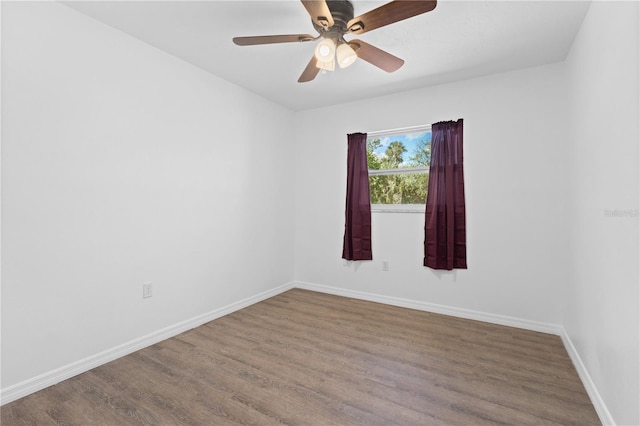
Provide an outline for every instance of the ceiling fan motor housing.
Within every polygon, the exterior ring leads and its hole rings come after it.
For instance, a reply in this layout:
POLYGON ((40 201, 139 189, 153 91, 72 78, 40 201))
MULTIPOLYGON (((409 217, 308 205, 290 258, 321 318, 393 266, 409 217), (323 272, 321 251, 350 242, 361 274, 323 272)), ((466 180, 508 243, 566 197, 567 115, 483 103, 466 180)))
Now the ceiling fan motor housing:
POLYGON ((318 24, 312 20, 312 23, 315 29, 325 38, 340 39, 348 30, 347 26, 348 22, 354 18, 354 8, 351 2, 347 0, 327 0, 326 2, 334 21, 334 25, 332 27, 326 28, 318 24))

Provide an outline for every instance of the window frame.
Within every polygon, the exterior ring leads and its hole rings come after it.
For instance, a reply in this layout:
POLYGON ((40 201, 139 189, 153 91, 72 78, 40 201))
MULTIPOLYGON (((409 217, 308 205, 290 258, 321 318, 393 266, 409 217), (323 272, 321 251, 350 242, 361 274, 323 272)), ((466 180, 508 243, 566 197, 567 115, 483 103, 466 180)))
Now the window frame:
MULTIPOLYGON (((421 204, 372 204, 370 205, 372 213, 425 213, 425 203, 421 204)), ((415 133, 422 133, 431 132, 432 125, 423 125, 378 131, 371 132, 367 132, 367 140, 377 138, 392 136, 405 135, 415 133)), ((368 176, 398 175, 401 174, 415 174, 428 173, 431 167, 418 167, 414 168, 390 169, 374 170, 368 169, 368 176)))

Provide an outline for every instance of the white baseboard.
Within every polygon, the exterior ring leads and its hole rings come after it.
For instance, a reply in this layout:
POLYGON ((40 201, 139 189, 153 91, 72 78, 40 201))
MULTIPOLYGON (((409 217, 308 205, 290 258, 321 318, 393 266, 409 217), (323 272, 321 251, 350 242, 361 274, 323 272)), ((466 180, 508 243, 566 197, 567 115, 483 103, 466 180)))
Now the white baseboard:
POLYGON ((371 293, 350 290, 334 287, 303 282, 295 282, 294 287, 363 300, 435 313, 491 323, 557 335, 561 335, 563 328, 559 325, 533 321, 512 317, 431 303, 371 293))
POLYGON ((236 311, 277 295, 294 287, 293 282, 283 285, 195 317, 156 331, 118 346, 32 378, 0 390, 0 406, 11 402, 87 371, 134 352, 157 343, 236 311))
POLYGON ((556 335, 560 336, 597 413, 603 425, 610 425, 615 426, 615 422, 606 406, 565 329, 560 325, 533 321, 512 317, 471 310, 401 298, 351 290, 340 288, 304 282, 295 282, 294 287, 330 294, 413 309, 486 322, 556 335))
POLYGON ((563 327, 561 337, 565 347, 589 396, 592 403, 603 425, 608 425, 615 426, 615 422, 605 403, 599 393, 573 343, 563 327))

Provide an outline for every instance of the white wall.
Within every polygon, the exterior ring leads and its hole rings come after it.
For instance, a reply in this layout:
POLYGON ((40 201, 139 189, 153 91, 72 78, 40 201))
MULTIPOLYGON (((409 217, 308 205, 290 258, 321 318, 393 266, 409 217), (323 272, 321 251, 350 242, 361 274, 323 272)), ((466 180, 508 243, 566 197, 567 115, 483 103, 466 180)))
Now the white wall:
POLYGON ((301 282, 449 306, 544 323, 559 324, 561 318, 557 293, 568 281, 568 245, 565 215, 568 184, 566 178, 566 95, 561 64, 541 67, 438 86, 337 106, 298 113, 296 135, 297 158, 296 189, 295 280, 301 282), (344 267, 341 257, 344 217, 347 133, 398 128, 464 118, 465 156, 465 180, 467 209, 468 271, 436 272, 422 266, 424 229, 424 214, 372 213, 373 261, 344 267), (390 272, 382 272, 381 263, 389 260, 390 272))
POLYGON ((293 267, 293 188, 287 168, 294 160, 289 130, 293 127, 293 113, 108 27, 56 2, 2 2, 2 389, 166 327, 291 282, 293 267), (142 300, 142 282, 154 282, 153 298, 142 300))
POLYGON ((587 14, 567 60, 567 74, 570 104, 572 197, 569 213, 572 234, 570 244, 572 276, 563 301, 564 326, 615 422, 621 425, 640 424, 639 315, 638 237, 638 206, 639 86, 639 6, 637 2, 593 2, 587 14), (636 211, 629 216, 616 217, 605 215, 607 211, 636 211))

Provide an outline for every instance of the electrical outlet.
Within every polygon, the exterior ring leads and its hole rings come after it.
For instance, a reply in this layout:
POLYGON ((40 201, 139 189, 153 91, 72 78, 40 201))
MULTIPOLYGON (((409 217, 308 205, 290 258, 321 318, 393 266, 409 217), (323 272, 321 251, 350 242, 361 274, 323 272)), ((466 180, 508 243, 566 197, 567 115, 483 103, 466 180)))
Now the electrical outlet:
POLYGON ((382 261, 382 271, 389 271, 389 261, 388 261, 384 260, 386 261, 382 261))
POLYGON ((152 297, 152 283, 148 282, 150 283, 144 283, 143 286, 143 298, 147 298, 152 297))

